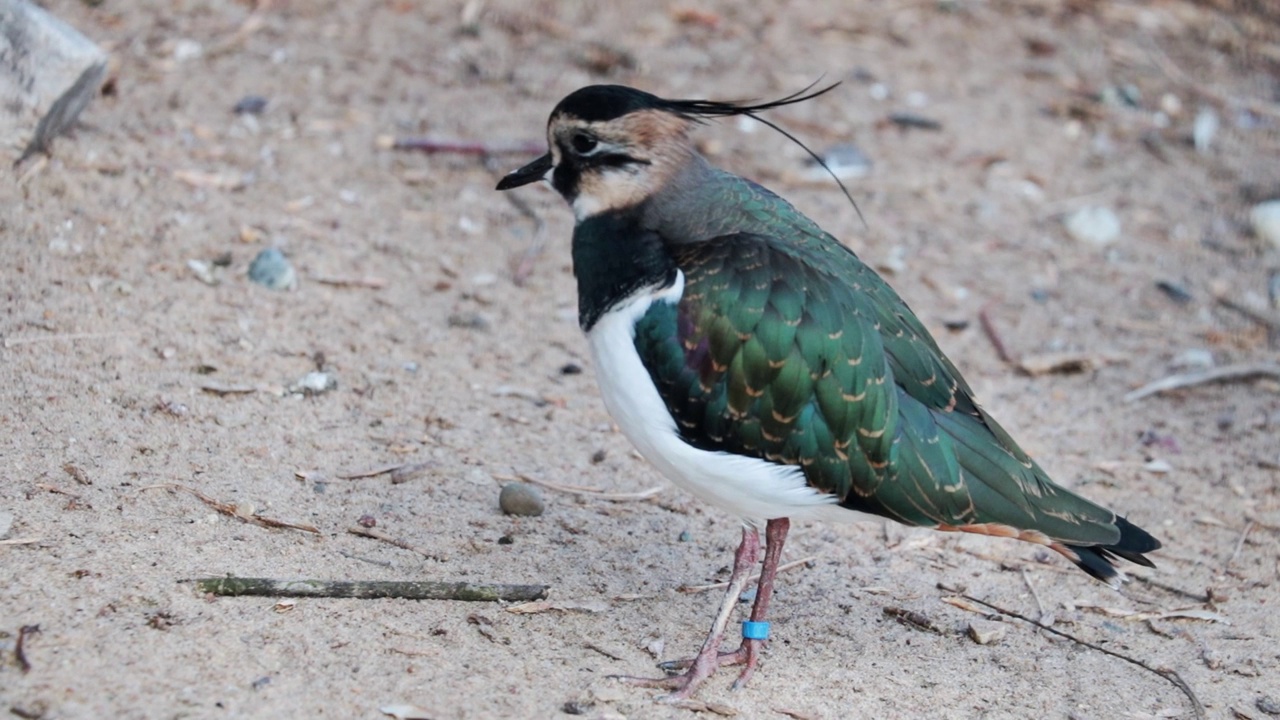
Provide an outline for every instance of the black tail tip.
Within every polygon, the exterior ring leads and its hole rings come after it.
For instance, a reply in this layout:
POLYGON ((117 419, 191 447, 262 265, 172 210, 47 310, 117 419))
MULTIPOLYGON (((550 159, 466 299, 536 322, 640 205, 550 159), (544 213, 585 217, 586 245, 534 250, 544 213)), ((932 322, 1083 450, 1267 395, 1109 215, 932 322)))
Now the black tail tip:
POLYGON ((1156 567, 1144 554, 1162 548, 1161 542, 1146 531, 1119 516, 1115 523, 1120 533, 1120 539, 1112 545, 1086 546, 1067 545, 1078 555, 1076 563, 1081 569, 1093 577, 1114 586, 1122 575, 1113 564, 1118 557, 1135 564, 1147 567, 1156 567))

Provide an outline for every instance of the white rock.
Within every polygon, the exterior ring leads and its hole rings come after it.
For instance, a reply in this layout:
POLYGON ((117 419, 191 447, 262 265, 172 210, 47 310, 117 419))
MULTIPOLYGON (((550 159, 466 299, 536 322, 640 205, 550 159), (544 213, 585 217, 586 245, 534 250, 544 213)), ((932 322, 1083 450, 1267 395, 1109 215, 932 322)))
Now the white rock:
POLYGON ((1195 118, 1193 125, 1192 139, 1195 149, 1201 153, 1207 153, 1219 127, 1218 114, 1211 108, 1205 107, 1200 109, 1195 118))
POLYGON ((1214 356, 1210 350, 1203 348, 1189 348, 1178 353, 1170 362, 1171 368, 1177 370, 1200 370, 1212 368, 1215 364, 1214 356))
POLYGON ((1070 214, 1065 220, 1066 231, 1075 240, 1098 246, 1109 245, 1120 236, 1121 226, 1119 218, 1111 209, 1101 206, 1086 206, 1070 214))
POLYGON ((974 642, 983 645, 992 645, 1000 642, 1006 636, 1007 628, 1003 623, 984 620, 970 620, 968 628, 968 634, 974 642))
POLYGON ((1264 202, 1254 206, 1250 213, 1250 221, 1254 235, 1280 250, 1280 199, 1264 202))

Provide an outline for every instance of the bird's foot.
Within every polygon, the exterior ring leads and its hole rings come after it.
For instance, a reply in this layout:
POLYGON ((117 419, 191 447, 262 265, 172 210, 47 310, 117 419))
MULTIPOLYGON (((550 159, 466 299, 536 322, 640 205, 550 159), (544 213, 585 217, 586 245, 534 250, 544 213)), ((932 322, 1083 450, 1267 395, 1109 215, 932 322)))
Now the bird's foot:
POLYGON ((703 652, 693 658, 663 662, 658 667, 669 675, 661 678, 649 678, 629 676, 612 676, 616 679, 633 686, 666 689, 672 691, 658 699, 663 702, 677 702, 690 698, 699 686, 722 666, 744 665, 732 687, 736 690, 746 686, 758 661, 760 640, 744 640, 740 647, 730 652, 703 652))

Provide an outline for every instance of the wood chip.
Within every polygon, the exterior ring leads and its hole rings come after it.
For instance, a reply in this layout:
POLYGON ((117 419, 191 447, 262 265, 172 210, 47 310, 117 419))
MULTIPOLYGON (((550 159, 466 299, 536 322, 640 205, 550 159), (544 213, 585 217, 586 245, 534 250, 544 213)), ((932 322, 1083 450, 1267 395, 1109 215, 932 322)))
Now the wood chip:
POLYGON ((594 613, 604 612, 608 609, 608 605, 601 601, 544 600, 528 602, 515 605, 506 608, 507 612, 515 614, 534 614, 552 611, 578 611, 594 613))

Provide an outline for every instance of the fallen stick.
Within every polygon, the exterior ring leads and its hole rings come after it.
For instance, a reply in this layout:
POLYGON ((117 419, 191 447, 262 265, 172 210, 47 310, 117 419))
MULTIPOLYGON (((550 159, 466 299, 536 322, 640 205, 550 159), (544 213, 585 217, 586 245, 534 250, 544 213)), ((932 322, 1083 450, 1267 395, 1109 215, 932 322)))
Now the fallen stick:
POLYGON ((356 526, 348 529, 349 533, 385 542, 399 548, 414 552, 428 559, 442 561, 445 559, 438 555, 430 553, 403 540, 396 538, 376 529, 356 526))
POLYGON ((500 480, 508 478, 522 480, 526 482, 560 492, 581 495, 593 498, 618 502, 647 500, 656 496, 663 491, 663 486, 657 486, 637 492, 621 493, 612 493, 589 487, 565 485, 539 479, 523 474, 516 476, 511 476, 495 474, 495 478, 500 480))
POLYGON ((1223 295, 1217 295, 1215 299, 1217 303, 1263 326, 1272 334, 1280 334, 1280 319, 1273 317, 1265 312, 1223 295))
POLYGON ((484 156, 502 154, 539 154, 545 151, 545 143, 538 141, 529 141, 505 143, 494 143, 414 136, 394 138, 390 148, 397 150, 414 150, 430 154, 442 153, 484 156))
POLYGON ((1008 365, 1016 365, 1017 361, 1010 353, 995 325, 990 315, 990 311, 996 300, 990 300, 978 311, 978 318, 980 326, 995 350, 999 359, 1008 365))
POLYGON ((1190 700, 1195 716, 1201 720, 1206 718, 1204 706, 1189 686, 1176 671, 1168 668, 1156 668, 1144 662, 1081 639, 1023 615, 969 595, 960 595, 964 599, 984 606, 1000 614, 1027 622, 1043 630, 1102 653, 1122 660, 1144 669, 1165 679, 1179 689, 1190 700))
POLYGON ((199 578, 181 582, 195 582, 198 590, 218 596, 307 597, 369 599, 392 598, 427 600, 522 602, 546 598, 549 585, 484 584, 461 582, 412 581, 332 581, 308 579, 295 580, 237 577, 199 578))
POLYGON ((1280 378, 1280 365, 1265 363, 1248 363, 1231 365, 1182 374, 1172 375, 1147 384, 1125 395, 1123 399, 1126 403, 1136 401, 1152 395, 1187 387, 1208 383, 1245 380, 1260 376, 1280 378))
MULTIPOLYGON (((721 582, 706 585, 694 586, 682 585, 676 588, 677 592, 689 594, 727 588, 729 584, 728 582, 721 582)), ((818 556, 811 556, 786 563, 777 567, 776 572, 781 573, 816 560, 818 556)), ((758 580, 760 576, 758 572, 748 578, 746 585, 758 580)))
POLYGON ((255 514, 248 513, 238 506, 228 503, 223 503, 192 488, 176 483, 164 483, 142 487, 138 491, 156 489, 181 490, 191 494, 209 506, 221 513, 246 522, 269 528, 277 528, 294 529, 316 534, 320 534, 319 529, 312 525, 279 520, 255 514))

